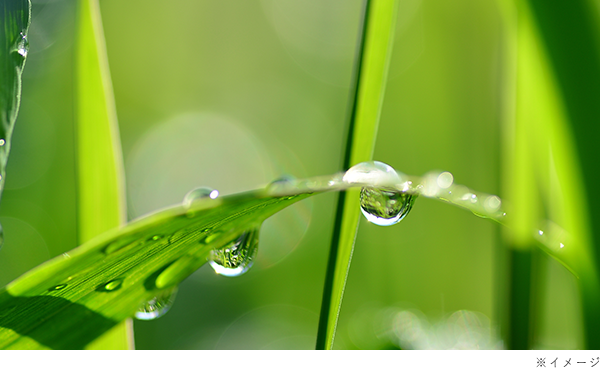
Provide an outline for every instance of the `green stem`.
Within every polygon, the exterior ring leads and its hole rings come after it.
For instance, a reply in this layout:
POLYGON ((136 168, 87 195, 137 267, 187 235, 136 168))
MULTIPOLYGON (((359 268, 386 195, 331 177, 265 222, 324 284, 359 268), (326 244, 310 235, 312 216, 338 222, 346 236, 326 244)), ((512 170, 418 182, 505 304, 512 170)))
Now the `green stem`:
MULTIPOLYGON (((395 26, 398 1, 394 0, 382 0, 376 1, 366 0, 364 9, 353 80, 353 85, 349 104, 351 108, 349 116, 348 129, 343 165, 344 170, 355 164, 372 159, 379 118, 384 94, 395 26)), ((359 199, 357 193, 348 193, 342 192, 339 196, 330 252, 326 274, 316 347, 318 349, 332 349, 334 337, 346 280, 348 274, 359 218, 359 199)))

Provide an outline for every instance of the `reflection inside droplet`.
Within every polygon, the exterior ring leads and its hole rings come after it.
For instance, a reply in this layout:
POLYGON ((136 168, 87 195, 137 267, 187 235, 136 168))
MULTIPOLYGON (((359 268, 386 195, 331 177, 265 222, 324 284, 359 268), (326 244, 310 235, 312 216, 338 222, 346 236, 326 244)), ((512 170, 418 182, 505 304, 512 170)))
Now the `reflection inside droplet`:
POLYGON ((177 291, 177 287, 167 290, 162 291, 156 296, 139 307, 135 314, 135 318, 139 320, 151 320, 156 319, 166 314, 170 309, 174 302, 177 291))
POLYGON ((385 190, 367 187, 363 187, 361 191, 360 198, 361 211, 368 221, 381 226, 389 226, 397 223, 403 219, 410 211, 416 197, 408 194, 396 191, 385 190))
POLYGON ((209 258, 209 263, 216 273, 224 276, 233 277, 241 275, 247 272, 253 264, 253 259, 258 251, 258 237, 259 227, 242 234, 238 239, 223 248, 211 251, 209 258))

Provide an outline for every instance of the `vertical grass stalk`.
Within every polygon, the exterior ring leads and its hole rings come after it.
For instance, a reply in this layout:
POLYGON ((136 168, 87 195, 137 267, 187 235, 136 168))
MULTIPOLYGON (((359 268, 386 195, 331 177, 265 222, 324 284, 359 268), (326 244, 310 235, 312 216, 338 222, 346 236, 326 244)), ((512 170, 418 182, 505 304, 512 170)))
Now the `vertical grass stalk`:
MULTIPOLYGON (((357 163, 372 160, 380 113, 384 95, 395 29, 395 23, 398 4, 398 0, 366 0, 362 19, 349 106, 350 108, 347 137, 342 169, 346 170, 357 163)), ((359 196, 355 190, 339 194, 335 221, 323 293, 323 297, 316 345, 316 349, 332 349, 345 285, 350 265, 359 217, 359 196)))
MULTIPOLYGON (((124 174, 116 111, 109 70, 98 0, 80 0, 77 31, 76 59, 76 123, 78 198, 78 240, 80 244, 106 231, 124 224, 125 220, 124 174)), ((113 329, 90 345, 91 349, 126 349, 133 346, 132 322, 128 320, 113 329)))
MULTIPOLYGON (((597 142, 600 131, 597 122, 600 118, 600 108, 595 101, 600 93, 600 43, 596 10, 588 0, 578 0, 563 4, 531 0, 517 0, 513 2, 501 2, 507 7, 508 31, 516 29, 509 37, 512 50, 516 53, 512 63, 517 83, 508 92, 515 105, 513 114, 508 114, 504 171, 504 195, 513 205, 514 217, 509 221, 510 229, 506 234, 509 243, 517 246, 517 251, 525 251, 534 240, 536 228, 547 219, 568 231, 569 237, 565 243, 556 243, 547 249, 549 254, 567 262, 579 279, 582 301, 587 348, 600 349, 600 338, 597 333, 600 328, 600 316, 597 311, 600 300, 600 281, 598 276, 600 216, 593 209, 600 204, 600 192, 596 189, 600 176, 596 168, 597 142)), ((520 298, 519 287, 514 286, 510 298, 520 298)), ((516 330, 511 335, 531 335, 530 331, 516 330)), ((513 279, 522 278, 518 266, 513 271, 513 279)), ((508 347, 521 349, 532 346, 516 345, 509 342, 508 347)), ((528 313, 523 306, 517 313, 528 313)), ((516 319, 511 326, 518 329, 516 319)))

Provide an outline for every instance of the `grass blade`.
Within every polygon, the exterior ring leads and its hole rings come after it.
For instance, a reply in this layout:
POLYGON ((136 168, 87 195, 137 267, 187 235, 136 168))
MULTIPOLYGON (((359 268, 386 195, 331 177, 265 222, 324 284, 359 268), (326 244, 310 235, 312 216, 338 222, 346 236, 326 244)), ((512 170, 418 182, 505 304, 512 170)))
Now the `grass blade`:
MULTIPOLYGON (((595 187, 598 179, 594 160, 597 129, 596 121, 600 116, 600 110, 593 101, 600 91, 600 60, 597 25, 591 5, 585 1, 551 5, 534 0, 517 1, 514 12, 509 16, 517 33, 513 35, 515 55, 515 73, 517 82, 512 92, 516 102, 512 126, 508 135, 515 144, 510 144, 505 173, 507 191, 505 195, 513 204, 514 216, 508 223, 507 236, 512 244, 524 245, 521 250, 534 242, 534 237, 544 240, 547 246, 543 249, 570 269, 579 278, 584 310, 586 337, 588 348, 598 348, 600 341, 595 333, 600 326, 597 307, 600 303, 600 280, 598 276, 598 250, 596 230, 599 224, 597 214, 591 210, 597 202, 598 192, 595 187), (556 224, 567 231, 568 238, 553 230, 556 224), (532 233, 532 227, 545 230, 537 234, 532 233), (543 218, 551 221, 547 224, 541 223, 543 218), (554 26, 561 23, 560 33, 554 26)), ((512 335, 532 335, 527 327, 518 327, 515 320, 512 335)), ((531 307, 524 302, 517 313, 529 314, 531 307)), ((515 346, 509 342, 509 347, 522 349, 532 347, 523 343, 515 346)), ((512 278, 519 278, 519 271, 515 271, 512 278)), ((513 298, 519 297, 513 292, 513 298)))
MULTIPOLYGON (((349 127, 343 169, 347 169, 357 163, 371 160, 373 152, 382 103, 386 84, 387 74, 395 28, 395 22, 398 3, 394 0, 384 0, 374 1, 366 0, 365 5, 359 47, 355 69, 354 84, 350 101, 351 111, 349 118, 349 127)), ((331 247, 327 269, 316 345, 317 349, 332 349, 336 326, 340 310, 346 280, 349 269, 359 218, 359 198, 357 193, 341 192, 339 195, 331 247)))
MULTIPOLYGON (((83 243, 98 235, 124 224, 125 217, 124 174, 116 112, 109 71, 99 7, 97 0, 80 0, 79 7, 76 70, 76 107, 77 113, 76 124, 78 192, 78 233, 79 243, 83 243)), ((112 331, 110 336, 89 347, 95 349, 126 349, 133 346, 133 337, 132 323, 129 321, 116 327, 117 331, 112 331)))
POLYGON ((124 228, 112 230, 74 250, 58 257, 31 271, 10 284, 0 292, 0 348, 9 349, 79 349, 86 348, 99 337, 133 315, 139 306, 165 290, 170 290, 206 262, 211 250, 221 248, 239 237, 241 233, 257 227, 265 218, 310 194, 274 197, 263 191, 256 191, 217 199, 200 200, 191 206, 177 206, 131 223, 124 228))
POLYGON ((11 145, 11 139, 20 104, 21 90, 21 78, 28 51, 28 43, 26 38, 30 21, 31 6, 29 0, 0 0, 0 7, 0 133, 0 197, 4 187, 7 162, 11 145))
POLYGON ((600 194, 596 188, 600 177, 597 168, 597 143, 600 132, 597 122, 600 118, 600 108, 597 103, 597 97, 600 93, 600 48, 598 7, 595 2, 584 0, 573 1, 566 4, 556 3, 550 4, 536 0, 528 0, 527 4, 538 31, 540 45, 544 48, 550 73, 563 108, 563 119, 551 121, 549 136, 556 173, 559 190, 552 192, 548 191, 547 203, 552 203, 551 211, 564 225, 573 237, 574 248, 571 255, 581 268, 580 281, 587 349, 600 349, 600 338, 597 332, 600 328, 600 317, 597 311, 600 304, 600 279, 598 267, 600 263, 600 215, 595 210, 600 203, 600 194), (556 194, 563 200, 556 203, 556 194), (555 26, 560 23, 560 30, 555 26))
MULTIPOLYGON (((390 181, 383 181, 379 171, 372 175, 364 175, 358 180, 352 175, 339 175, 272 184, 266 189, 213 199, 201 198, 191 203, 169 208, 130 223, 119 229, 114 229, 30 271, 0 291, 0 349, 32 349, 36 348, 77 349, 89 347, 99 337, 133 315, 143 303, 174 288, 197 269, 206 263, 211 251, 221 249, 250 231, 256 230, 266 218, 292 204, 317 193, 365 186, 388 188, 406 188, 412 194, 434 198, 494 218, 500 209, 487 212, 470 201, 462 199, 462 194, 452 198, 435 195, 427 190, 427 176, 423 178, 394 176, 390 181)), ((496 197, 474 191, 462 186, 449 188, 468 190, 482 198, 496 197)))

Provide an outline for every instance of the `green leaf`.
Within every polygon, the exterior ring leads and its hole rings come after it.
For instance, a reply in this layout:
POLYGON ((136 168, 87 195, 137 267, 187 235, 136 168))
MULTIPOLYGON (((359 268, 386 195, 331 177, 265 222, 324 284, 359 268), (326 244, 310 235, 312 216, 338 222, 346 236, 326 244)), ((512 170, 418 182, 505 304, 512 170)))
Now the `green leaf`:
MULTIPOLYGON (((122 225, 125 220, 124 174, 116 112, 109 71, 98 0, 80 0, 79 5, 76 50, 76 111, 77 173, 78 179, 77 192, 78 214, 77 221, 80 244, 106 231, 122 225)), ((97 341, 90 349, 126 349, 133 346, 133 341, 128 342, 133 335, 131 321, 116 328, 122 332, 114 331, 102 341, 97 341)))
MULTIPOLYGON (((372 159, 377 130, 386 83, 389 62, 392 48, 398 2, 394 0, 370 1, 366 0, 355 70, 353 92, 350 103, 351 110, 343 169, 347 169, 354 164, 372 159)), ((316 347, 320 349, 332 349, 338 317, 340 312, 344 289, 350 265, 359 219, 359 198, 356 192, 341 192, 339 196, 332 240, 324 288, 316 347)))
POLYGON ((21 90, 21 77, 27 56, 28 48, 27 34, 30 21, 31 6, 29 0, 0 0, 0 128, 0 197, 4 187, 6 166, 11 146, 11 139, 20 104, 21 90))
POLYGON ((431 184, 436 183, 437 173, 428 174, 422 178, 402 176, 382 177, 381 172, 364 170, 375 166, 364 162, 342 175, 307 179, 294 182, 277 182, 265 189, 213 199, 201 198, 191 203, 169 208, 135 221, 119 229, 115 229, 91 240, 85 244, 42 265, 17 279, 0 292, 0 349, 31 349, 35 348, 74 349, 86 348, 97 338, 131 316, 147 301, 174 288, 197 269, 206 263, 211 251, 226 247, 245 233, 258 229, 266 218, 295 202, 320 192, 367 186, 372 187, 392 188, 414 195, 420 195, 448 202, 495 219, 502 209, 487 211, 482 207, 465 199, 459 189, 467 190, 483 200, 496 197, 473 191, 461 186, 449 186, 455 195, 450 197, 442 192, 431 191, 431 184))
POLYGON ((246 230, 254 228, 270 215, 307 195, 267 197, 263 190, 212 200, 200 200, 189 208, 183 205, 168 209, 132 223, 121 229, 113 230, 68 253, 62 255, 31 271, 7 286, 0 294, 0 347, 14 349, 48 348, 57 349, 83 349, 97 338, 134 314, 139 307, 162 291, 171 289, 206 262, 207 256, 212 249, 222 247, 238 237, 246 230))

